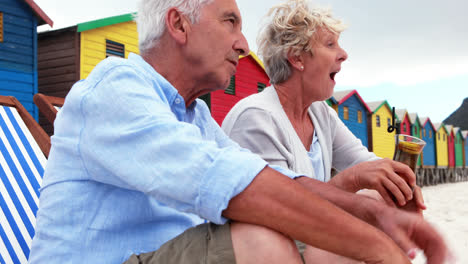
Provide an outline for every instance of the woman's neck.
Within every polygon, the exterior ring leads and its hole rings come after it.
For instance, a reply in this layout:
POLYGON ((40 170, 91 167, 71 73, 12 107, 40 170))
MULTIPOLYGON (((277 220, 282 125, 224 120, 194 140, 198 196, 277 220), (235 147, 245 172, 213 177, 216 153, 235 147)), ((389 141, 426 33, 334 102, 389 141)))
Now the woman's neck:
POLYGON ((298 121, 303 121, 309 118, 308 113, 308 109, 313 102, 304 97, 303 88, 299 83, 296 85, 289 83, 285 82, 280 84, 275 84, 274 87, 277 93, 280 102, 285 112, 289 118, 298 121))
POLYGON ((298 92, 297 87, 281 84, 277 85, 274 85, 274 87, 277 92, 279 100, 290 122, 299 138, 303 144, 304 148, 308 151, 310 150, 310 146, 312 142, 314 127, 312 120, 308 113, 309 106, 313 102, 306 102, 301 92, 298 92))

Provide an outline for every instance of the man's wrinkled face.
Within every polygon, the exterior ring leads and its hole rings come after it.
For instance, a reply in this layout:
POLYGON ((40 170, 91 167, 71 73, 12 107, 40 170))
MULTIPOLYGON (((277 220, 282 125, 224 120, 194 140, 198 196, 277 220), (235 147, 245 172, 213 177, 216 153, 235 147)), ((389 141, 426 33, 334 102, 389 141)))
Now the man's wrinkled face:
POLYGON ((241 31, 242 27, 240 12, 234 0, 215 0, 202 8, 199 22, 191 25, 190 31, 188 35, 188 49, 187 58, 193 65, 193 69, 199 77, 197 80, 210 91, 227 88, 231 76, 235 74, 238 63, 239 55, 247 55, 249 51, 247 42, 241 31))

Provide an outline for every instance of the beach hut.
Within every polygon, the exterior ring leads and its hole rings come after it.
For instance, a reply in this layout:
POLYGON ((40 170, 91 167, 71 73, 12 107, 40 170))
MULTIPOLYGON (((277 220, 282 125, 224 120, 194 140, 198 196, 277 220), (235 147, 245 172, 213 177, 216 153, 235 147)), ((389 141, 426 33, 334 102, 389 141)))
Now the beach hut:
POLYGON ((39 58, 38 62, 39 88, 40 93, 51 96, 65 97, 71 87, 76 81, 86 78, 94 67, 101 61, 109 56, 124 57, 126 58, 130 52, 138 53, 138 35, 135 22, 133 20, 133 14, 123 14, 125 15, 116 16, 92 21, 78 24, 74 26, 52 31, 41 32, 38 36, 38 50, 39 58))
POLYGON ((395 112, 397 120, 397 126, 399 130, 398 133, 406 135, 411 135, 411 123, 409 118, 408 113, 406 109, 396 109, 395 112))
POLYGON ((338 102, 332 95, 332 97, 324 101, 337 112, 338 112, 338 105, 337 107, 338 102))
POLYGON ((455 139, 454 132, 454 127, 451 125, 446 125, 447 133, 447 143, 448 151, 447 149, 448 157, 448 165, 450 168, 454 168, 455 166, 455 150, 454 137, 455 139))
POLYGON ((421 134, 421 138, 427 143, 423 149, 422 160, 423 167, 427 168, 431 168, 436 166, 436 130, 429 117, 424 117, 420 119, 422 125, 421 134))
POLYGON ((396 131, 388 132, 388 127, 392 125, 392 111, 390 106, 386 100, 382 101, 368 102, 367 105, 371 111, 368 115, 368 128, 370 131, 368 132, 369 138, 368 148, 372 151, 378 156, 384 158, 388 158, 392 159, 393 157, 395 145, 395 137, 396 131))
POLYGON ((411 135, 416 137, 420 138, 422 137, 421 132, 422 126, 421 121, 417 113, 409 113, 408 115, 410 123, 411 129, 411 135))
MULTIPOLYGON (((133 14, 123 14, 125 15, 116 16, 83 23, 78 24, 74 26, 56 30, 38 33, 38 71, 39 83, 38 92, 48 96, 65 97, 75 82, 88 76, 91 71, 97 64, 108 56, 127 57, 130 52, 139 53, 138 44, 138 35, 135 22, 133 20, 133 14)), ((41 115, 39 122, 50 136, 52 127, 45 118, 41 115)))
POLYGON ((225 90, 219 90, 200 97, 202 99, 206 102, 210 109, 213 117, 220 126, 225 117, 232 107, 240 100, 252 94, 260 92, 266 87, 269 86, 269 79, 264 69, 264 65, 256 55, 255 53, 251 52, 246 56, 240 56, 236 74, 231 79, 229 87, 225 90))
POLYGON ((464 140, 461 129, 458 127, 454 127, 453 132, 454 130, 454 141, 455 161, 455 167, 459 168, 464 167, 464 140))
POLYGON ((464 143, 464 167, 467 168, 468 168, 468 130, 466 130, 462 131, 462 132, 464 143))
POLYGON ((359 138, 364 146, 368 147, 367 115, 370 113, 370 109, 364 101, 356 90, 348 90, 344 91, 340 91, 334 92, 332 98, 329 99, 330 104, 335 110, 340 118, 343 122, 354 135, 359 138))
POLYGON ((438 168, 447 168, 448 166, 448 148, 447 137, 448 133, 446 128, 444 124, 442 123, 436 123, 434 124, 436 131, 436 152, 437 157, 436 164, 438 168))
MULTIPOLYGON (((421 123, 419 118, 417 114, 415 113, 408 113, 409 122, 410 122, 411 131, 410 135, 415 136, 413 137, 421 138, 422 140, 421 129, 421 123)), ((423 154, 422 152, 419 158, 418 157, 418 161, 417 165, 418 167, 422 165, 423 157, 422 159, 423 154)))
POLYGON ((37 26, 47 24, 52 26, 53 22, 35 2, 31 0, 2 0, 0 3, 0 95, 7 96, 13 96, 18 99, 31 115, 37 120, 38 118, 38 111, 33 102, 33 95, 38 92, 37 69, 37 26))

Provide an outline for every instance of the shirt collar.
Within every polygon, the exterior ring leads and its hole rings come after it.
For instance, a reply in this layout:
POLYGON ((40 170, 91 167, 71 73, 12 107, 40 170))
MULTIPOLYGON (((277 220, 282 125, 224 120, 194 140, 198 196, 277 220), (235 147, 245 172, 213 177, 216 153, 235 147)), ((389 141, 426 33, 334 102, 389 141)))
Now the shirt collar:
POLYGON ((130 62, 143 69, 145 74, 151 79, 154 80, 161 89, 170 105, 174 105, 175 101, 178 99, 179 104, 185 106, 185 102, 180 103, 180 100, 184 101, 183 97, 179 94, 177 89, 166 79, 160 74, 148 63, 139 55, 134 53, 129 53, 128 59, 130 62))
POLYGON ((187 110, 188 111, 192 111, 196 108, 197 104, 196 100, 192 103, 186 108, 185 107, 185 102, 182 96, 179 94, 177 89, 168 81, 160 74, 148 63, 139 55, 134 53, 130 53, 128 57, 129 61, 142 68, 147 75, 151 78, 156 80, 156 81, 161 88, 171 106, 174 106, 175 102, 178 99, 182 101, 178 104, 178 107, 182 107, 187 110))

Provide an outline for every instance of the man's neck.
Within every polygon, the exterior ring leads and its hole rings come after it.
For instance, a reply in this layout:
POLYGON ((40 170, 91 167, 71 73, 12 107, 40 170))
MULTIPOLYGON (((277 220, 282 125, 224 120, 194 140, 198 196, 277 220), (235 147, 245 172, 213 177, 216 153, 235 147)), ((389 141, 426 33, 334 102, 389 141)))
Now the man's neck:
POLYGON ((191 69, 187 69, 185 64, 179 62, 183 61, 177 53, 173 53, 169 56, 168 54, 164 52, 165 48, 154 48, 150 51, 145 54, 142 54, 142 58, 149 64, 175 88, 178 92, 184 99, 186 106, 189 106, 196 98, 203 94, 198 94, 196 84, 198 83, 193 80, 194 78, 189 74, 191 69), (160 54, 165 54, 165 56, 158 56, 160 54), (152 55, 157 53, 158 55, 152 55))

